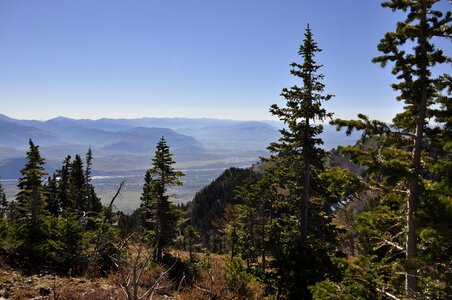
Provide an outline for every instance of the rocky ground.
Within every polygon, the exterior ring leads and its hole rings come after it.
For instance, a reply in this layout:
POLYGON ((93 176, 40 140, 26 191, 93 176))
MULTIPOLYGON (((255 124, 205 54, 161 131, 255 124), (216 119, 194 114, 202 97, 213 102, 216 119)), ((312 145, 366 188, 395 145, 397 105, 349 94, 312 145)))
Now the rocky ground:
POLYGON ((83 278, 75 278, 55 276, 46 274, 29 276, 23 276, 19 273, 8 268, 0 267, 0 300, 7 299, 71 299, 75 300, 82 299, 123 299, 122 292, 112 283, 110 279, 98 279, 94 280, 83 278))

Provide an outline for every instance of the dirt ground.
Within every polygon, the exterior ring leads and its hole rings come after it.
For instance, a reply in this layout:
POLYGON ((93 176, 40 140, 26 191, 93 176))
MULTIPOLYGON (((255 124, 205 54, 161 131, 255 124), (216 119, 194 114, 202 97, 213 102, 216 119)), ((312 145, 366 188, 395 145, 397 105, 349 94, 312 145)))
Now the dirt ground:
POLYGON ((2 267, 0 269, 0 300, 7 299, 71 299, 75 300, 82 299, 98 300, 103 299, 122 299, 124 294, 108 279, 100 279, 92 280, 84 278, 75 278, 61 277, 47 274, 43 275, 23 276, 16 271, 2 267))

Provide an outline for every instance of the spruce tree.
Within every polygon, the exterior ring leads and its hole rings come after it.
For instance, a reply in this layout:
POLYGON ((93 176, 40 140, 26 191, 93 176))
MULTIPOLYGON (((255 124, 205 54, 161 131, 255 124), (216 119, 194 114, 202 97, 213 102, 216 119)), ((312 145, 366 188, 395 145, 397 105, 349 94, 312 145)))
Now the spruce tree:
POLYGON ((346 297, 361 297, 368 295, 410 299, 419 298, 441 299, 450 298, 451 292, 448 283, 451 279, 450 252, 452 245, 451 222, 452 216, 450 188, 444 188, 450 181, 450 143, 451 139, 450 110, 451 79, 449 75, 433 76, 437 71, 433 67, 451 60, 432 44, 435 39, 451 35, 451 12, 443 13, 435 10, 437 1, 420 0, 416 1, 387 1, 382 5, 393 10, 408 11, 406 19, 397 24, 396 31, 387 33, 378 46, 383 55, 373 60, 383 66, 393 62, 392 72, 399 81, 391 86, 400 93, 396 100, 405 102, 404 110, 395 116, 391 125, 360 115, 358 120, 335 120, 333 124, 347 128, 347 135, 354 129, 363 130, 362 140, 355 146, 342 149, 357 163, 366 167, 366 175, 361 182, 369 189, 367 203, 362 213, 355 217, 355 228, 358 234, 358 258, 345 269, 343 282, 328 291, 346 297))
POLYGON ((70 175, 72 172, 71 156, 69 155, 63 160, 61 169, 56 171, 56 174, 59 179, 58 182, 58 197, 61 203, 61 209, 63 210, 68 209, 73 210, 75 206, 71 201, 70 192, 70 175))
POLYGON ((89 211, 88 205, 86 197, 86 186, 85 173, 83 167, 83 162, 79 154, 77 154, 71 164, 71 170, 69 180, 69 196, 71 205, 73 205, 73 209, 75 209, 77 214, 81 214, 85 213, 89 211))
POLYGON ((448 60, 441 49, 434 48, 433 39, 440 37, 451 37, 451 11, 444 14, 433 7, 440 0, 415 0, 409 1, 394 0, 383 2, 382 6, 394 10, 410 11, 404 21, 397 23, 396 32, 388 32, 378 45, 379 50, 384 54, 373 61, 379 63, 384 67, 389 62, 394 62, 392 72, 400 81, 391 86, 400 93, 397 99, 405 103, 404 112, 396 117, 394 121, 406 134, 412 137, 412 150, 410 166, 410 173, 407 177, 409 194, 407 198, 407 221, 406 256, 408 263, 408 268, 406 274, 406 296, 410 299, 414 298, 418 290, 418 278, 416 262, 418 249, 417 244, 417 212, 420 200, 425 190, 421 183, 421 179, 423 171, 422 158, 425 145, 425 135, 429 113, 429 108, 435 104, 437 90, 436 87, 445 77, 435 78, 432 74, 432 67, 448 60), (413 52, 406 49, 414 43, 413 52))
POLYGON ((335 274, 335 269, 331 258, 337 254, 337 235, 336 230, 332 223, 332 212, 331 207, 333 198, 329 194, 320 175, 324 170, 323 160, 325 156, 324 150, 320 146, 324 143, 319 136, 323 130, 321 123, 333 115, 322 108, 322 103, 331 99, 332 95, 323 93, 325 87, 322 81, 325 75, 318 73, 321 66, 315 61, 315 57, 321 50, 313 39, 313 35, 308 24, 305 34, 305 38, 297 53, 304 59, 302 63, 292 63, 291 74, 301 79, 302 86, 295 85, 290 88, 284 88, 281 95, 286 99, 286 107, 280 107, 276 104, 271 106, 270 112, 284 122, 287 128, 280 130, 282 136, 279 141, 271 144, 268 149, 272 152, 270 163, 279 166, 277 183, 282 193, 287 193, 286 199, 279 210, 280 215, 273 220, 270 235, 281 244, 273 248, 278 270, 281 270, 279 283, 289 294, 290 298, 310 298, 308 286, 335 274), (296 227, 298 232, 293 232, 296 227))
POLYGON ((163 249, 172 243, 177 233, 177 224, 180 217, 180 213, 176 208, 176 206, 169 201, 168 188, 182 185, 181 177, 184 176, 183 172, 176 171, 173 166, 175 162, 172 157, 169 147, 162 136, 156 147, 155 155, 152 160, 152 167, 146 173, 145 182, 141 199, 141 206, 143 210, 144 218, 144 224, 145 228, 153 231, 154 261, 161 261, 163 249))
POLYGON ((17 193, 16 198, 19 218, 22 221, 26 222, 30 225, 32 233, 37 230, 38 223, 41 219, 41 217, 46 211, 46 207, 45 209, 47 194, 44 185, 42 184, 43 178, 47 173, 44 169, 45 159, 39 154, 39 146, 34 145, 34 144, 30 138, 29 143, 30 149, 27 153, 27 161, 24 168, 20 171, 23 176, 19 179, 18 186, 19 192, 17 193))
POLYGON ((13 228, 15 241, 14 248, 14 253, 17 259, 24 263, 28 263, 29 272, 44 262, 48 253, 47 249, 49 246, 48 242, 49 230, 47 222, 48 212, 46 206, 47 192, 45 186, 42 184, 43 176, 47 175, 44 169, 45 159, 39 154, 39 147, 35 145, 30 138, 29 143, 30 149, 27 153, 27 160, 25 166, 21 171, 22 175, 17 185, 19 190, 16 196, 16 203, 13 207, 14 211, 12 213, 14 220, 13 228))
POLYGON ((303 58, 303 64, 292 63, 291 74, 301 79, 303 84, 302 88, 296 85, 288 89, 284 88, 281 95, 287 100, 286 106, 281 108, 275 104, 271 106, 270 112, 277 117, 287 125, 287 129, 280 130, 282 136, 279 141, 270 145, 269 150, 277 155, 272 159, 283 161, 288 167, 289 173, 294 183, 291 192, 298 200, 300 209, 300 238, 306 241, 308 228, 308 211, 309 201, 314 191, 312 187, 315 186, 315 178, 323 168, 324 151, 318 146, 324 143, 318 136, 323 130, 323 126, 314 122, 323 122, 326 118, 330 118, 332 114, 321 107, 322 102, 331 99, 332 95, 328 94, 324 95, 324 84, 321 82, 324 76, 317 71, 322 67, 314 61, 316 53, 322 52, 314 40, 309 24, 306 29, 304 42, 300 47, 298 54, 303 58))
POLYGON ((97 195, 94 188, 93 184, 91 182, 92 178, 91 174, 92 166, 93 155, 90 147, 86 155, 85 179, 85 194, 87 205, 87 207, 90 212, 99 213, 102 211, 102 206, 100 198, 97 195))
POLYGON ((61 202, 59 197, 58 188, 58 182, 57 175, 54 173, 53 175, 49 177, 46 186, 48 195, 47 202, 47 207, 49 211, 53 216, 57 217, 61 215, 61 202))

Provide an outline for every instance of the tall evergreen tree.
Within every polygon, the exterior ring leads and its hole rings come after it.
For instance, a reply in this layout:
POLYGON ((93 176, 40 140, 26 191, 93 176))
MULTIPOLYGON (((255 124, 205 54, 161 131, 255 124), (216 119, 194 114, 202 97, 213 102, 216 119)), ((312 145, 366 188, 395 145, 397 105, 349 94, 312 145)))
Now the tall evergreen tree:
POLYGON ((169 202, 168 188, 182 185, 181 177, 184 176, 183 172, 175 170, 173 166, 175 162, 172 157, 169 147, 162 136, 156 147, 155 155, 152 160, 152 168, 146 171, 145 182, 141 199, 141 205, 143 209, 145 228, 153 231, 154 261, 161 261, 163 249, 172 243, 177 233, 177 223, 180 216, 179 212, 174 204, 169 202))
POLYGON ((74 205, 71 201, 70 194, 70 175, 72 172, 71 156, 69 155, 65 157, 62 163, 63 164, 60 170, 57 170, 56 174, 59 179, 58 182, 58 197, 61 203, 61 207, 63 211, 66 209, 74 209, 74 205))
POLYGON ((39 154, 39 147, 35 145, 30 139, 29 144, 30 148, 27 154, 25 167, 21 171, 22 175, 17 185, 19 190, 16 196, 16 202, 13 206, 13 210, 11 213, 14 219, 13 229, 15 242, 14 247, 14 254, 20 262, 28 264, 29 270, 33 270, 33 268, 37 267, 45 261, 48 251, 48 242, 49 230, 47 221, 48 211, 46 207, 47 191, 43 183, 43 177, 47 174, 44 169, 45 159, 39 154))
POLYGON ((69 184, 69 188, 70 194, 69 192, 70 201, 77 213, 81 214, 89 211, 88 205, 86 197, 86 187, 85 172, 83 168, 83 162, 79 154, 77 154, 71 164, 71 170, 69 184))
POLYGON ((280 107, 276 104, 271 106, 270 112, 286 124, 286 128, 280 130, 282 136, 279 141, 271 144, 268 149, 272 152, 271 163, 280 167, 277 183, 281 186, 281 190, 287 192, 286 202, 282 204, 285 208, 280 210, 281 216, 273 220, 272 231, 273 236, 279 240, 281 247, 274 247, 278 263, 278 269, 282 270, 280 284, 289 294, 291 298, 310 298, 308 287, 329 276, 334 276, 335 269, 330 258, 336 254, 336 231, 332 223, 331 203, 332 199, 325 188, 325 184, 320 176, 324 169, 323 160, 325 155, 324 150, 319 147, 324 143, 319 136, 323 132, 323 127, 320 123, 333 116, 322 107, 322 103, 331 99, 332 95, 324 93, 323 75, 318 72, 321 67, 315 60, 315 55, 321 51, 314 40, 311 30, 308 24, 305 34, 305 38, 297 53, 303 58, 303 63, 292 63, 291 74, 301 79, 302 86, 297 85, 283 90, 281 95, 286 99, 286 107, 280 107), (294 233, 294 228, 298 228, 298 234, 294 233), (283 230, 282 234, 277 232, 283 230))
POLYGON ((91 182, 92 178, 91 173, 93 156, 91 148, 90 147, 86 155, 85 179, 85 194, 88 210, 91 212, 100 213, 102 210, 102 205, 100 199, 97 195, 95 191, 94 187, 91 182))
POLYGON ((354 129, 363 130, 362 140, 355 146, 342 149, 357 163, 366 167, 366 177, 361 180, 372 192, 362 213, 355 217, 355 228, 358 234, 359 256, 345 271, 343 283, 327 290, 341 297, 383 297, 413 299, 417 298, 440 299, 450 298, 452 290, 447 283, 451 281, 450 252, 452 245, 452 212, 450 188, 444 188, 450 180, 451 159, 450 144, 451 139, 450 110, 451 79, 449 75, 434 76, 434 66, 451 60, 431 43, 438 38, 451 36, 451 12, 443 13, 436 10, 436 0, 398 1, 385 1, 382 6, 394 10, 409 11, 405 20, 397 24, 396 32, 388 32, 377 47, 384 54, 373 61, 385 67, 388 63, 394 63, 392 71, 399 81, 391 86, 400 93, 397 99, 405 104, 403 112, 396 115, 391 125, 372 120, 363 115, 358 115, 359 119, 350 121, 338 120, 333 121, 339 127, 347 127, 347 135, 354 129))
POLYGON ((406 257, 409 262, 409 266, 406 275, 406 296, 410 299, 414 297, 418 290, 418 277, 415 261, 417 257, 417 227, 416 216, 420 198, 425 191, 421 184, 422 170, 422 155, 424 150, 426 126, 430 107, 435 104, 437 96, 437 85, 444 77, 436 78, 432 77, 432 67, 448 60, 441 49, 436 49, 432 42, 435 37, 451 37, 451 12, 443 13, 434 9, 434 4, 440 0, 414 0, 408 1, 393 0, 384 2, 382 6, 394 10, 410 11, 405 20, 397 24, 396 31, 387 33, 377 47, 384 54, 373 61, 385 66, 389 62, 394 62, 392 72, 400 81, 391 86, 400 93, 397 99, 405 102, 405 110, 395 118, 395 124, 401 128, 405 134, 412 136, 413 141, 408 184, 409 195, 407 201, 407 224, 406 257), (407 51, 407 45, 411 45, 414 42, 413 52, 407 51))
POLYGON ((33 232, 37 230, 38 223, 42 215, 46 210, 45 206, 47 194, 45 188, 42 183, 43 179, 43 176, 47 175, 44 169, 45 159, 39 154, 39 146, 34 145, 34 144, 30 138, 29 143, 30 149, 27 153, 27 161, 24 168, 20 171, 23 176, 19 179, 18 186, 19 192, 17 193, 16 198, 18 210, 18 214, 20 219, 29 223, 32 231, 33 232))
POLYGON ((292 193, 298 200, 300 208, 300 237, 305 241, 307 237, 308 219, 308 207, 317 175, 323 168, 324 151, 319 147, 324 142, 317 136, 323 132, 323 126, 314 122, 323 121, 333 115, 321 107, 322 102, 331 99, 332 95, 324 95, 324 85, 321 81, 325 75, 317 74, 321 66, 314 61, 315 54, 322 51, 314 40, 309 24, 306 29, 304 42, 300 47, 298 54, 303 58, 303 64, 292 63, 291 74, 301 79, 303 83, 302 87, 295 85, 289 89, 284 88, 281 95, 287 100, 286 107, 281 108, 275 104, 271 106, 270 112, 277 117, 287 125, 287 129, 280 130, 282 136, 277 143, 272 143, 269 148, 270 152, 278 154, 274 159, 283 161, 287 165, 293 180, 292 193))

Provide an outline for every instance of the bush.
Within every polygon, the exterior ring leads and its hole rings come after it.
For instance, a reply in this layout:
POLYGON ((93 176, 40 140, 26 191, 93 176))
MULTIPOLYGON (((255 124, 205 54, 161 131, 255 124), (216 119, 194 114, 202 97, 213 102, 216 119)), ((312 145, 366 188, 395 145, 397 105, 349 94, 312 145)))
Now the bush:
POLYGON ((225 265, 224 270, 223 269, 225 279, 230 290, 239 292, 238 294, 242 295, 246 298, 250 298, 252 293, 248 285, 253 281, 254 281, 254 277, 245 270, 242 259, 238 258, 233 258, 229 263, 225 265))
POLYGON ((188 284, 192 283, 198 276, 199 272, 199 267, 197 262, 190 260, 183 260, 168 253, 163 256, 162 262, 165 267, 168 268, 172 267, 169 273, 170 278, 178 285, 183 279, 183 283, 188 284))

